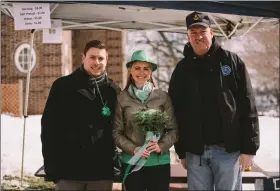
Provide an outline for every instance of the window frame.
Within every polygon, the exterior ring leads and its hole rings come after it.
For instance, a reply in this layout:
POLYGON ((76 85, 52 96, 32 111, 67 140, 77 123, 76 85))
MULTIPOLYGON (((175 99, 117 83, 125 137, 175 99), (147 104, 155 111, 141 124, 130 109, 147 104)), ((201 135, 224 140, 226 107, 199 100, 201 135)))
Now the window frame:
MULTIPOLYGON (((24 68, 26 67, 27 69, 28 61, 28 55, 30 47, 31 47, 30 44, 26 43, 22 43, 16 48, 14 56, 14 63, 18 71, 22 72, 23 73, 28 73, 28 70, 24 68), (26 51, 27 49, 27 53, 26 51), (21 57, 21 61, 20 59, 21 57)), ((31 65, 31 71, 33 70, 36 64, 36 53, 34 47, 32 47, 31 54, 33 59, 31 65)))

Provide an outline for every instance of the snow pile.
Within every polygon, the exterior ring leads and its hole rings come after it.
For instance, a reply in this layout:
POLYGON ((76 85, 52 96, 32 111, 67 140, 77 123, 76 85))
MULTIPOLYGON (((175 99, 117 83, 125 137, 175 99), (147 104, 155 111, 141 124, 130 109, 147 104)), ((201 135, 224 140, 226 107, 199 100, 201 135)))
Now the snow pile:
MULTIPOLYGON (((21 167, 22 151, 22 141, 24 118, 18 118, 12 117, 5 115, 1 115, 1 178, 5 175, 16 175, 20 176, 21 167)), ((279 118, 266 117, 260 116, 260 135, 261 143, 260 148, 254 161, 261 166, 265 165, 267 169, 279 170, 279 118)), ((33 116, 28 116, 26 123, 25 153, 24 164, 24 174, 29 175, 33 175, 38 168, 42 166, 43 162, 41 151, 41 142, 40 138, 41 128, 40 122, 41 118, 41 115, 37 115, 33 116)), ((176 163, 176 157, 172 155, 171 160, 172 163, 176 163)), ((174 148, 172 148, 170 152, 174 154, 174 148)))

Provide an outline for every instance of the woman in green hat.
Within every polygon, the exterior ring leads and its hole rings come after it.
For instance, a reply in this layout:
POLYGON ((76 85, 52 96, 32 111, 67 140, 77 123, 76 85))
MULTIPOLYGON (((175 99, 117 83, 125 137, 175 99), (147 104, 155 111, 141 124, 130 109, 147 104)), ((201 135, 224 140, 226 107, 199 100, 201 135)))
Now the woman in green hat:
POLYGON ((130 61, 126 65, 128 69, 127 82, 124 90, 119 95, 117 99, 115 118, 115 122, 113 132, 113 137, 117 146, 122 150, 122 154, 121 158, 122 162, 122 168, 123 182, 127 191, 169 191, 170 169, 170 155, 169 148, 173 146, 177 139, 177 126, 170 98, 166 92, 156 88, 152 78, 152 72, 156 70, 157 66, 146 54, 142 49, 133 53, 130 61), (158 130, 158 134, 152 134, 154 139, 149 139, 147 134, 143 131, 135 121, 138 115, 136 115, 141 109, 147 111, 159 111, 165 114, 167 120, 165 124, 158 130))

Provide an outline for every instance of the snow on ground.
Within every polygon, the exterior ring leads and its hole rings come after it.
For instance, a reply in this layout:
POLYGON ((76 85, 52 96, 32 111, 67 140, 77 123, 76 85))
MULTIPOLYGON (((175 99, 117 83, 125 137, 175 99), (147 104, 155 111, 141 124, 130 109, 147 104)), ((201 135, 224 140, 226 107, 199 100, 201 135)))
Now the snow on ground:
MULTIPOLYGON (((1 178, 6 174, 15 175, 20 175, 22 158, 22 141, 24 125, 24 118, 18 118, 12 117, 5 115, 1 115, 1 178)), ((42 166, 43 162, 41 151, 41 139, 40 141, 41 125, 40 127, 41 114, 36 116, 29 116, 26 120, 25 146, 24 165, 24 173, 26 174, 33 175, 38 168, 42 166)))
POLYGON ((278 172, 279 175, 279 118, 264 117, 264 116, 259 118, 260 120, 260 148, 257 153, 256 157, 254 160, 257 166, 258 166, 263 169, 263 172, 278 172))
MULTIPOLYGON (((22 150, 22 139, 24 124, 24 118, 18 118, 12 117, 5 115, 1 115, 1 178, 5 175, 20 175, 21 168, 22 150)), ((260 133, 261 143, 260 148, 255 159, 256 163, 260 164, 260 166, 266 165, 266 168, 275 169, 279 170, 279 118, 266 117, 260 116, 260 133)), ((24 174, 33 175, 38 168, 42 166, 43 162, 41 151, 41 143, 40 139, 41 127, 40 125, 41 115, 37 115, 33 116, 29 116, 26 121, 25 155, 24 160, 24 174)))

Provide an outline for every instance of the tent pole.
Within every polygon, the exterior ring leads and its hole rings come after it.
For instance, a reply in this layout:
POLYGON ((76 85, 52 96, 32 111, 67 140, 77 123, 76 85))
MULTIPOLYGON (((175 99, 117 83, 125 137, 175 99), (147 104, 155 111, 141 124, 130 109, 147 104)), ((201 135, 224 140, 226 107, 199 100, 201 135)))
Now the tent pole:
POLYGON ((54 4, 54 5, 50 11, 50 14, 54 12, 53 11, 59 6, 59 3, 58 3, 54 4))
POLYGON ((10 14, 14 19, 14 14, 12 9, 11 8, 7 8, 7 9, 10 13, 10 14))
POLYGON ((26 123, 26 119, 28 116, 28 102, 29 94, 30 80, 31 72, 32 54, 34 40, 34 36, 36 31, 37 30, 33 29, 31 31, 31 39, 28 59, 28 69, 26 81, 25 99, 24 106, 24 124, 23 133, 22 150, 22 157, 21 170, 20 187, 24 186, 23 185, 23 179, 24 163, 24 159, 25 141, 26 123))
POLYGON ((0 9, 2 10, 0 11, 7 15, 11 17, 13 16, 4 8, 2 6, 0 9))
POLYGON ((236 31, 238 26, 242 23, 242 18, 236 25, 232 31, 228 36, 230 38, 236 31))
MULTIPOLYGON (((105 22, 89 23, 73 24, 72 25, 70 21, 70 25, 64 26, 61 28, 66 29, 74 27, 88 27, 88 25, 93 26, 94 26, 98 27, 99 25, 106 24, 122 23, 124 21, 107 21, 109 22, 105 22)), ((61 21, 64 23, 69 23, 69 21, 61 21)))
MULTIPOLYGON (((122 32, 126 30, 116 28, 108 27, 100 26, 93 23, 88 23, 90 24, 86 23, 84 24, 76 22, 68 21, 63 21, 63 23, 67 23, 69 24, 82 26, 95 28, 106 29, 116 31, 118 31, 122 32)), ((72 26, 67 26, 65 27, 61 27, 64 28, 70 27, 72 26)), ((111 21, 109 22, 113 22, 115 21, 111 21)), ((117 22, 119 22, 118 20, 117 22)))
POLYGON ((258 21, 251 26, 242 36, 244 36, 254 28, 263 18, 262 16, 258 21))
POLYGON ((227 40, 228 38, 229 37, 225 34, 224 30, 223 30, 215 19, 214 16, 213 18, 211 14, 208 14, 208 17, 212 19, 210 20, 214 20, 213 21, 222 33, 226 38, 227 40))

